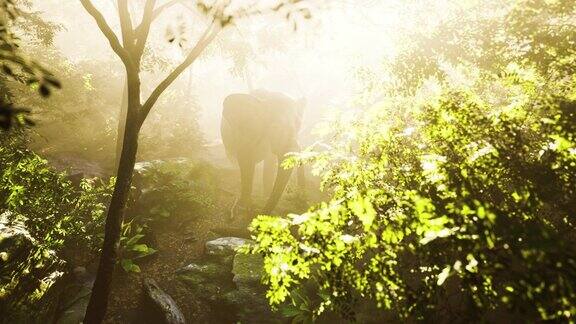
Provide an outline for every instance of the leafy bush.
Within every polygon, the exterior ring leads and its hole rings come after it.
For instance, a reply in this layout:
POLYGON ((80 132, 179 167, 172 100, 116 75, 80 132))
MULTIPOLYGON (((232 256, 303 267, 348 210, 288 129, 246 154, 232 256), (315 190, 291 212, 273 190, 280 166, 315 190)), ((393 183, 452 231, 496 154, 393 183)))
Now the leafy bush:
MULTIPOLYGON (((339 142, 328 152, 307 155, 322 172, 324 185, 334 190, 332 200, 301 215, 290 215, 285 218, 261 216, 252 224, 258 244, 252 251, 265 254, 266 282, 269 286, 268 296, 272 304, 284 303, 302 283, 312 278, 318 292, 315 315, 331 308, 350 320, 361 301, 367 299, 379 307, 405 318, 431 319, 437 317, 465 320, 484 318, 493 310, 506 309, 525 318, 568 319, 576 312, 576 291, 572 284, 576 278, 576 253, 574 235, 576 164, 576 81, 561 87, 550 87, 540 79, 525 80, 517 73, 510 73, 508 78, 482 79, 479 84, 505 87, 508 94, 502 106, 491 105, 490 98, 477 89, 447 89, 440 95, 423 103, 401 101, 413 107, 400 116, 390 119, 398 109, 397 101, 376 107, 367 118, 358 120, 353 128, 345 127, 336 135, 339 142), (456 306, 454 299, 464 302, 456 306)), ((528 70, 527 75, 537 74, 528 70)))
POLYGON ((571 43, 576 11, 573 1, 538 1, 519 1, 505 14, 489 14, 470 8, 470 17, 488 17, 479 29, 476 21, 453 20, 448 26, 442 25, 416 45, 418 50, 399 56, 399 89, 390 84, 384 100, 358 117, 333 121, 327 126, 330 149, 324 152, 307 151, 289 164, 310 162, 323 179, 322 186, 332 191, 332 198, 303 214, 284 217, 259 216, 251 225, 257 244, 251 252, 264 254, 269 302, 299 317, 315 319, 327 310, 336 311, 342 318, 376 322, 385 316, 394 320, 488 321, 505 318, 514 321, 560 320, 572 322, 576 311, 576 242, 574 222, 576 207, 576 82, 572 72, 576 56, 572 47, 556 40, 561 36, 571 43), (496 35, 492 42, 484 42, 485 35, 496 35), (367 317, 365 310, 371 310, 373 318, 367 317), (439 45, 431 49, 426 44, 430 43, 439 45))
POLYGON ((103 214, 106 208, 106 201, 111 192, 113 179, 108 183, 103 183, 97 179, 83 179, 79 187, 75 187, 66 177, 64 173, 58 173, 49 167, 47 161, 27 149, 20 136, 9 136, 3 137, 0 147, 0 194, 1 208, 23 215, 28 218, 26 224, 33 237, 39 238, 48 249, 59 249, 63 246, 64 242, 90 245, 95 242, 91 234, 98 228, 102 226, 103 214))
POLYGON ((150 220, 159 221, 170 219, 172 223, 191 220, 214 207, 215 177, 211 168, 205 164, 193 162, 186 159, 168 159, 139 163, 136 168, 137 173, 134 180, 134 187, 131 205, 129 209, 129 214, 135 215, 142 220, 150 220))
POLYGON ((154 230, 161 226, 170 224, 179 227, 183 224, 192 221, 214 207, 213 196, 215 192, 214 177, 209 166, 192 162, 186 159, 168 159, 137 163, 135 168, 136 172, 133 183, 130 200, 123 225, 119 248, 120 252, 119 262, 123 270, 129 273, 141 271, 138 261, 157 252, 153 247, 154 230))
POLYGON ((41 298, 48 286, 42 284, 42 279, 54 269, 50 266, 57 257, 66 259, 66 251, 97 249, 99 240, 97 233, 102 233, 105 203, 111 192, 112 183, 103 183, 96 179, 83 179, 79 187, 75 187, 64 175, 56 172, 48 166, 47 161, 25 148, 25 142, 21 134, 10 133, 10 136, 3 136, 0 140, 0 211, 9 210, 7 222, 22 225, 33 244, 30 257, 15 266, 16 272, 10 274, 11 278, 8 286, 2 287, 3 295, 0 299, 1 307, 12 305, 10 309, 14 310, 21 306, 25 306, 41 298))

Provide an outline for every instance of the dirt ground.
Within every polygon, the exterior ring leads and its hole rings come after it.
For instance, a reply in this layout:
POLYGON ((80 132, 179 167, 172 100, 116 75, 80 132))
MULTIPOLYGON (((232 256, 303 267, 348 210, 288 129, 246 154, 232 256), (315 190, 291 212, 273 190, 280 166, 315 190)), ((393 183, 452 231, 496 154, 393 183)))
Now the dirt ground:
POLYGON ((216 210, 202 217, 194 217, 191 221, 175 224, 168 223, 150 229, 155 237, 154 247, 157 251, 154 255, 140 263, 141 273, 125 273, 122 269, 118 269, 115 276, 105 323, 140 323, 138 308, 143 296, 142 283, 145 278, 150 278, 155 280, 163 290, 173 298, 182 311, 188 323, 210 323, 206 315, 206 307, 184 284, 177 280, 175 271, 197 260, 203 255, 205 242, 215 237, 211 229, 225 224, 228 216, 227 212, 234 199, 235 184, 231 180, 235 178, 234 171, 230 170, 223 170, 225 176, 220 179, 231 179, 220 183, 219 187, 224 188, 215 202, 216 210))
MULTIPOLYGON (((158 283, 160 287, 174 299, 182 311, 188 323, 210 323, 207 308, 197 296, 181 282, 177 278, 175 271, 202 258, 206 241, 225 235, 216 235, 212 229, 229 225, 229 212, 239 185, 239 173, 235 170, 222 170, 222 175, 219 182, 220 194, 215 203, 218 208, 211 214, 196 218, 186 224, 168 224, 162 227, 153 229, 156 243, 154 247, 158 252, 147 260, 143 260, 140 264, 142 272, 127 274, 119 268, 115 276, 105 323, 142 323, 138 313, 139 304, 143 298, 142 281, 146 278, 152 278, 158 283)), ((293 183, 287 190, 277 210, 279 215, 289 212, 304 212, 306 203, 300 200, 300 196, 295 191, 293 183)), ((254 205, 263 205, 264 201, 263 194, 257 189, 254 196, 254 205)))
POLYGON ((214 237, 209 237, 210 228, 215 224, 222 223, 223 217, 212 216, 201 219, 184 228, 165 228, 165 231, 157 233, 157 246, 155 247, 158 251, 155 256, 141 264, 142 272, 137 274, 127 274, 119 269, 114 281, 106 323, 134 323, 138 317, 137 310, 142 297, 142 282, 144 278, 151 278, 156 280, 163 290, 169 294, 176 302, 184 314, 189 323, 208 323, 208 319, 204 315, 203 309, 205 308, 196 296, 193 296, 190 289, 186 289, 185 285, 178 281, 175 274, 176 270, 198 259, 202 256, 205 242, 214 237))

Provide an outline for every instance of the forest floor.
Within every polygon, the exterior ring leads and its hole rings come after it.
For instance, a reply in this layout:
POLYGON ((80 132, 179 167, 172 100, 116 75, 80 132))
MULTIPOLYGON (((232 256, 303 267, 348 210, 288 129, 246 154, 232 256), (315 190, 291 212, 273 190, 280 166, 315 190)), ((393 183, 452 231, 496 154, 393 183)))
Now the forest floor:
POLYGON ((220 195, 216 197, 215 205, 220 207, 216 211, 200 217, 196 217, 185 223, 166 223, 151 229, 155 236, 155 248, 158 252, 140 264, 141 273, 127 273, 118 268, 114 281, 106 319, 105 323, 133 323, 140 322, 139 315, 139 307, 144 295, 142 282, 147 278, 154 279, 164 291, 174 299, 189 323, 210 323, 205 307, 198 296, 194 296, 191 290, 177 278, 176 271, 185 266, 200 259, 203 255, 205 242, 216 237, 211 231, 213 227, 225 225, 229 208, 234 199, 233 195, 228 193, 230 189, 234 189, 234 183, 225 179, 236 179, 234 172, 230 170, 223 170, 219 187, 225 187, 229 190, 220 190, 220 195))
MULTIPOLYGON (((218 196, 215 200, 215 211, 202 217, 197 217, 184 224, 167 224, 153 228, 155 236, 155 248, 159 251, 147 260, 143 261, 140 265, 142 271, 138 273, 125 273, 122 269, 118 269, 114 279, 109 308, 105 323, 142 323, 143 319, 139 318, 139 307, 144 295, 142 281, 147 278, 154 279, 164 291, 174 299, 182 311, 188 323, 211 323, 209 316, 208 306, 181 281, 177 279, 176 271, 181 268, 202 258, 205 244, 209 240, 228 235, 217 235, 212 229, 229 225, 229 212, 236 195, 232 194, 238 190, 239 175, 237 171, 228 169, 220 171, 218 196)), ((293 189, 288 188, 281 203, 277 209, 279 214, 284 214, 288 212, 304 212, 308 205, 301 201, 293 189)), ((263 198, 259 196, 254 200, 256 205, 263 204, 263 198)))
POLYGON ((141 264, 142 273, 126 273, 119 269, 113 283, 113 288, 106 320, 107 323, 132 323, 137 321, 139 305, 143 297, 142 281, 146 278, 150 278, 156 280, 162 289, 174 299, 184 314, 189 323, 208 323, 206 308, 197 296, 193 296, 191 290, 183 283, 177 279, 175 271, 201 258, 204 251, 204 245, 207 240, 214 238, 209 230, 214 226, 223 223, 224 215, 207 215, 206 217, 192 222, 187 226, 180 228, 173 226, 167 226, 156 233, 157 246, 154 247, 158 250, 155 256, 141 264))

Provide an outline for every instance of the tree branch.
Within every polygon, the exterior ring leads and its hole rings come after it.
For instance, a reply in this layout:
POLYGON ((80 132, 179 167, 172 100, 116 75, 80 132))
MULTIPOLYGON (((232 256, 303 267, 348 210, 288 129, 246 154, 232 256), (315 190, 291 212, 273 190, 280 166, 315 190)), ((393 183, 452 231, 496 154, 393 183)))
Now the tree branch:
POLYGON ((118 12, 120 21, 123 44, 124 48, 130 53, 131 49, 134 45, 134 34, 130 12, 128 8, 128 0, 118 0, 118 12))
POLYGON ((114 52, 118 55, 125 65, 127 67, 133 68, 133 63, 131 58, 127 50, 122 46, 117 37, 106 21, 102 14, 94 6, 90 0, 79 0, 87 12, 93 17, 101 31, 108 40, 114 52))
POLYGON ((135 54, 135 58, 138 62, 141 59, 149 33, 153 19, 154 12, 154 8, 156 4, 156 0, 147 0, 145 6, 144 12, 142 20, 138 26, 135 31, 136 35, 135 54))
POLYGON ((152 16, 152 20, 154 20, 166 9, 182 1, 183 0, 172 0, 168 2, 155 9, 152 16))
POLYGON ((161 95, 178 77, 187 67, 191 65, 216 36, 222 28, 220 21, 213 20, 193 49, 189 53, 185 60, 179 65, 157 86, 143 105, 141 110, 139 126, 141 127, 152 108, 161 95))

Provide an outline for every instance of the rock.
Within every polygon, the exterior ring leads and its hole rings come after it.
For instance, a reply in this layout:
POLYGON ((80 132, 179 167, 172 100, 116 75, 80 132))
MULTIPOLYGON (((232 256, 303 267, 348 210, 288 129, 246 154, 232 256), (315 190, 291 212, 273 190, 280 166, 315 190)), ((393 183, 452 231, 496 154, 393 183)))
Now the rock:
POLYGON ((77 184, 84 178, 91 178, 96 177, 103 178, 108 174, 101 165, 96 162, 88 160, 78 156, 73 153, 64 153, 49 158, 50 164, 55 169, 60 172, 66 171, 69 179, 74 183, 77 184))
POLYGON ((200 264, 192 263, 178 270, 177 271, 180 280, 187 284, 189 288, 195 292, 200 298, 212 302, 216 302, 221 299, 223 292, 233 289, 232 280, 232 275, 229 267, 215 263, 209 262, 204 264, 200 264))
POLYGON ((53 297, 56 292, 55 287, 59 285, 64 274, 62 270, 66 263, 58 258, 53 250, 43 250, 35 238, 31 236, 25 224, 25 217, 6 211, 0 215, 0 289, 2 297, 0 301, 0 314, 6 314, 5 322, 33 322, 30 317, 42 317, 50 321, 53 317, 56 310, 57 302, 53 297), (37 309, 37 312, 31 313, 28 309, 37 309), (41 253, 41 259, 36 258, 41 253))
POLYGON ((234 237, 222 237, 210 241, 205 244, 205 252, 207 257, 200 263, 192 263, 176 271, 180 278, 194 294, 207 303, 206 315, 210 318, 210 322, 219 323, 282 323, 286 320, 279 314, 273 313, 265 296, 266 288, 261 282, 263 274, 263 258, 259 255, 237 253, 239 247, 248 244, 255 244, 251 240, 234 237))
POLYGON ((212 279, 213 280, 226 276, 227 272, 226 269, 216 264, 210 263, 204 264, 200 264, 192 263, 176 271, 176 273, 181 274, 185 274, 189 275, 191 274, 195 274, 199 275, 208 280, 212 279))
POLYGON ((60 314, 54 323, 61 324, 78 324, 83 322, 84 318, 91 294, 93 281, 91 281, 87 281, 82 284, 77 283, 69 286, 66 290, 62 297, 63 297, 60 314))
POLYGON ((93 275, 87 272, 86 268, 82 266, 78 266, 74 268, 72 272, 76 281, 79 283, 84 283, 90 281, 94 279, 93 275))
POLYGON ((272 311, 265 296, 265 286, 260 282, 263 274, 263 258, 259 255, 238 253, 234 256, 232 272, 234 275, 233 281, 238 288, 229 292, 225 295, 226 301, 237 311, 237 315, 241 323, 281 323, 283 320, 282 316, 273 312, 272 311))
POLYGON ((145 297, 145 311, 150 314, 150 322, 153 323, 178 324, 185 323, 185 319, 183 314, 172 297, 163 291, 153 279, 145 279, 144 283, 145 297))
POLYGON ((281 316, 283 315, 272 312, 266 298, 264 292, 250 289, 246 287, 243 287, 229 292, 224 295, 224 297, 228 304, 228 308, 234 310, 239 323, 257 323, 262 324, 283 323, 287 320, 281 316))
POLYGON ((60 293, 58 310, 56 319, 53 323, 62 324, 78 324, 83 322, 86 311, 92 291, 95 278, 95 274, 89 273, 85 267, 81 266, 77 266, 73 268, 72 272, 69 276, 69 280, 63 288, 60 293))
POLYGON ((15 267, 19 261, 22 262, 26 260, 30 255, 35 244, 35 240, 30 234, 22 221, 17 219, 11 212, 7 211, 0 215, 0 278, 10 278, 11 267, 15 267))
POLYGON ((209 241, 205 245, 205 250, 207 255, 212 256, 222 257, 231 256, 235 254, 237 249, 242 246, 248 244, 253 244, 253 241, 246 239, 234 237, 224 237, 209 241))
POLYGON ((252 285, 260 285, 261 280, 263 273, 263 269, 264 263, 262 255, 252 254, 247 254, 239 253, 235 255, 233 262, 233 267, 232 272, 234 275, 233 282, 237 285, 247 284, 252 285))

